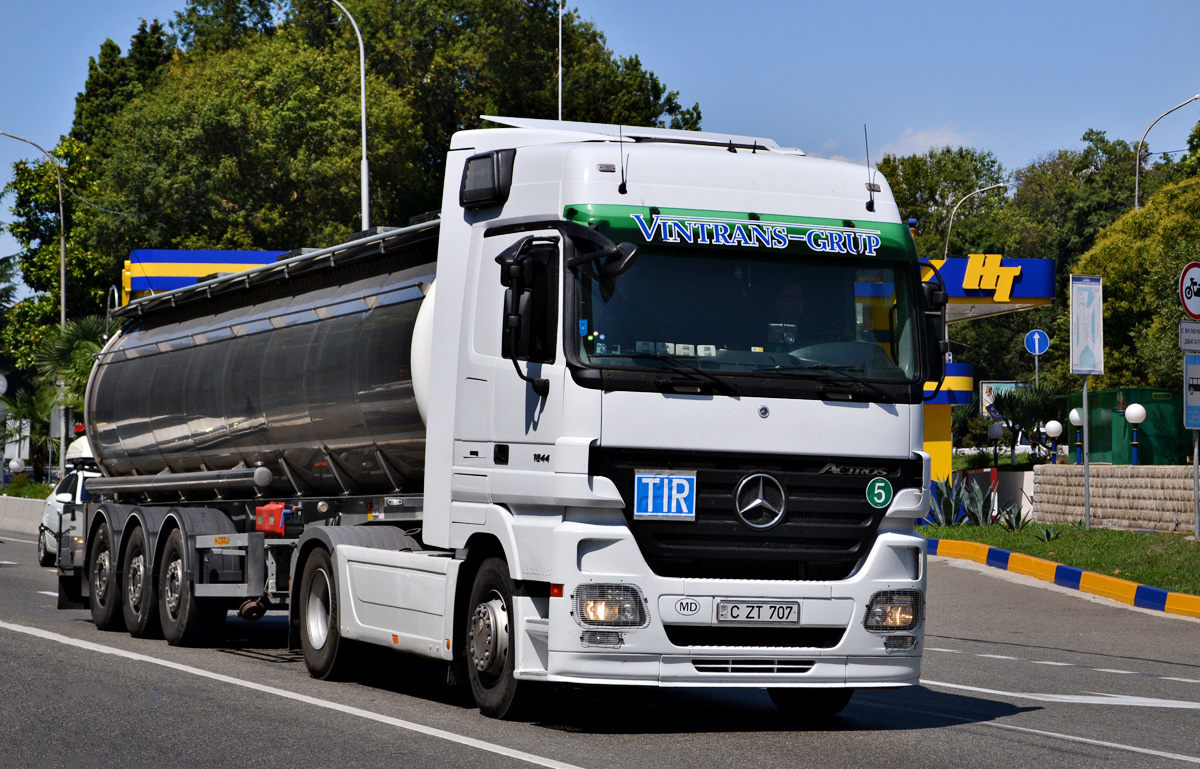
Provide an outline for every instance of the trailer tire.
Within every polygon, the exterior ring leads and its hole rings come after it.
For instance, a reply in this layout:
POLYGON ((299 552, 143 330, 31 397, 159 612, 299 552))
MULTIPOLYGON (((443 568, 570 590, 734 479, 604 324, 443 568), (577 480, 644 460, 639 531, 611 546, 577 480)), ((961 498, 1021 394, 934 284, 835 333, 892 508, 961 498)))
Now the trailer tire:
POLYGON ((304 565, 301 582, 299 612, 301 645, 307 669, 312 677, 323 680, 335 679, 345 673, 347 666, 345 648, 349 643, 340 637, 338 603, 335 573, 329 553, 321 547, 312 550, 304 565))
POLYGON ((97 529, 93 537, 87 571, 90 588, 90 606, 94 624, 99 630, 118 631, 124 629, 124 618, 120 608, 121 598, 117 567, 117 559, 112 550, 112 537, 108 521, 103 521, 97 529))
POLYGON ((513 612, 513 583, 505 560, 493 557, 483 561, 476 573, 467 607, 464 649, 472 694, 482 714, 489 717, 507 720, 519 719, 527 708, 529 683, 518 681, 514 676, 516 654, 513 612))
POLYGON ((167 539, 164 549, 159 572, 157 596, 160 627, 168 643, 173 646, 187 646, 196 645, 219 634, 223 629, 227 607, 217 599, 204 600, 194 596, 185 568, 183 535, 179 529, 173 529, 167 539))
POLYGON ((795 688, 771 688, 769 692, 769 696, 778 709, 786 715, 799 717, 809 721, 821 721, 830 719, 842 711, 848 704, 855 690, 851 688, 823 688, 817 689, 795 688))
POLYGON ((140 525, 131 531, 127 537, 122 560, 122 572, 124 576, 124 587, 121 604, 126 626, 132 636, 140 638, 155 637, 161 630, 158 614, 158 599, 146 544, 144 529, 140 525))

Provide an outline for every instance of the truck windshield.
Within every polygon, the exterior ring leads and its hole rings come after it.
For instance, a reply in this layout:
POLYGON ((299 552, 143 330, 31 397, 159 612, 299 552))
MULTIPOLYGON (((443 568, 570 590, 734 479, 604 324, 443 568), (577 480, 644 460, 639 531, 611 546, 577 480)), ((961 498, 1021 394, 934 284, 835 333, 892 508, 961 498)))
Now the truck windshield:
POLYGON ((824 260, 805 255, 749 254, 742 252, 682 248, 643 250, 632 268, 616 279, 601 278, 587 266, 576 268, 576 309, 580 361, 586 365, 611 369, 680 368, 680 363, 724 376, 779 376, 828 378, 833 375, 895 383, 912 382, 918 373, 911 267, 904 262, 848 257, 824 260))

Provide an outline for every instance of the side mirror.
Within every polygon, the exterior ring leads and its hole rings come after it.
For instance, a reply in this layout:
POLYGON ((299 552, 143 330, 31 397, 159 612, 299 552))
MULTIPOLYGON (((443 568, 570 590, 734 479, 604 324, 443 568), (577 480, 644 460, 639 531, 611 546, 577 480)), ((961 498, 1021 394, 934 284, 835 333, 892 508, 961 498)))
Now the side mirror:
POLYGON ((60 492, 55 497, 55 501, 59 503, 65 504, 69 504, 74 502, 72 494, 68 492, 60 492))
POLYGON ((553 277, 556 273, 558 237, 528 236, 505 250, 495 258, 501 269, 501 284, 506 288, 502 329, 502 356, 511 359, 519 377, 531 383, 536 394, 544 397, 549 391, 549 380, 528 377, 517 364, 517 360, 553 361, 556 317, 557 284, 553 277))
POLYGON ((929 352, 928 369, 926 382, 938 382, 938 391, 945 376, 946 366, 946 357, 949 347, 946 337, 946 328, 945 309, 948 303, 948 294, 938 281, 926 281, 921 284, 924 303, 924 323, 925 347, 929 352))

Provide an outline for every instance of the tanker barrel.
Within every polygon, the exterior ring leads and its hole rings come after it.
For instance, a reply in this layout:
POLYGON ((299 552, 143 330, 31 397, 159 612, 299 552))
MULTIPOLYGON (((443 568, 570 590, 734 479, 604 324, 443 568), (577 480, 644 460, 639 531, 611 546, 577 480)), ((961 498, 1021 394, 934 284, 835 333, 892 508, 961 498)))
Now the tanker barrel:
POLYGON ((103 477, 85 479, 85 491, 94 494, 202 490, 222 490, 264 488, 270 485, 273 479, 273 473, 265 467, 258 468, 180 473, 167 473, 151 476, 103 477))

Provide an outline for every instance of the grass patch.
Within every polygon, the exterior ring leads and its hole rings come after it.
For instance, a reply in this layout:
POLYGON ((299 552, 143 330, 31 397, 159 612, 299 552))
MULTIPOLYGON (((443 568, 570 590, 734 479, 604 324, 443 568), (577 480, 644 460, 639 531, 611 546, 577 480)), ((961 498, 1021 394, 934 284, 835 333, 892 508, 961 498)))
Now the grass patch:
MULTIPOLYGON (((993 456, 990 450, 986 452, 966 453, 955 452, 952 457, 952 470, 955 472, 973 470, 989 469, 993 467, 993 456)), ((1032 470, 1036 465, 1045 464, 1048 460, 1042 456, 1035 457, 1028 453, 1018 453, 1016 465, 1010 462, 1010 453, 1006 450, 1002 450, 998 458, 998 467, 1003 470, 1026 471, 1032 470)))
POLYGON ((998 526, 918 526, 916 531, 928 538, 976 542, 1167 590, 1200 595, 1200 542, 1189 540, 1182 534, 1133 532, 1093 528, 1090 532, 1077 526, 1058 524, 1054 526, 1055 536, 1047 542, 1039 538, 1038 532, 1050 525, 1035 522, 1020 531, 1012 532, 998 526))

